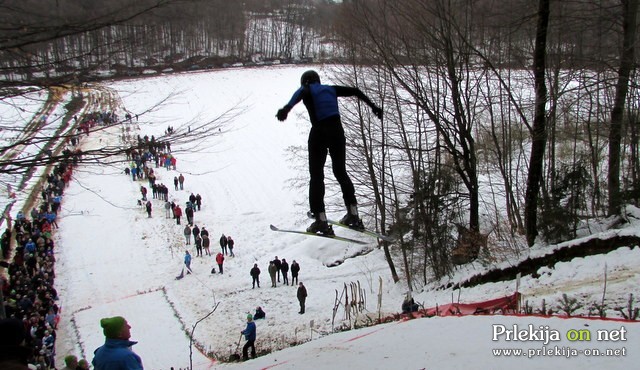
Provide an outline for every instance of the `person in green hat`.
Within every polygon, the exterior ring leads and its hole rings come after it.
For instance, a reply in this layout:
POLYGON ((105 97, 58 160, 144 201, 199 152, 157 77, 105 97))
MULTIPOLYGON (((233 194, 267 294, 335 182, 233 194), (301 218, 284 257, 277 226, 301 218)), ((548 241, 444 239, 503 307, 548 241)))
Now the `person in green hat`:
POLYGON ((132 351, 131 347, 138 342, 128 340, 131 336, 130 331, 131 327, 125 318, 118 316, 114 317, 104 318, 100 320, 100 324, 103 329, 105 337, 105 344, 94 351, 94 357, 92 361, 95 370, 143 370, 142 359, 132 351))
POLYGON ((256 357, 255 343, 256 337, 256 326, 254 321, 253 323, 253 316, 249 313, 246 318, 247 318, 247 325, 245 330, 241 331, 247 341, 243 347, 243 360, 248 360, 248 349, 251 348, 251 354, 252 358, 256 357))
POLYGON ((60 370, 75 370, 78 366, 78 358, 74 355, 67 355, 64 359, 65 365, 66 366, 60 370))
POLYGON ((90 369, 88 361, 85 359, 80 359, 78 362, 77 370, 88 370, 90 369))

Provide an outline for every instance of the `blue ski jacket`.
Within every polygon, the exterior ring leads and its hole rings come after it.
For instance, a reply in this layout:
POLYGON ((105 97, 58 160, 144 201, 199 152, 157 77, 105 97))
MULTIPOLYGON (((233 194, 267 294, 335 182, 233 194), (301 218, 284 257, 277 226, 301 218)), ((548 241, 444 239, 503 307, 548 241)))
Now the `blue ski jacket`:
POLYGON ((246 328, 241 333, 245 335, 245 339, 248 341, 255 341, 256 337, 256 326, 255 322, 251 321, 252 322, 248 322, 246 328))
POLYGON ((132 351, 131 346, 137 344, 137 342, 128 340, 107 338, 104 345, 96 349, 94 353, 94 358, 92 362, 95 370, 143 370, 142 359, 132 351))
POLYGON ((288 112, 299 102, 302 100, 308 111, 312 125, 316 125, 317 123, 339 115, 340 116, 337 97, 343 97, 356 96, 373 108, 375 106, 365 94, 359 89, 354 87, 330 85, 325 85, 318 83, 313 83, 306 86, 302 86, 295 92, 290 100, 285 106, 288 112))

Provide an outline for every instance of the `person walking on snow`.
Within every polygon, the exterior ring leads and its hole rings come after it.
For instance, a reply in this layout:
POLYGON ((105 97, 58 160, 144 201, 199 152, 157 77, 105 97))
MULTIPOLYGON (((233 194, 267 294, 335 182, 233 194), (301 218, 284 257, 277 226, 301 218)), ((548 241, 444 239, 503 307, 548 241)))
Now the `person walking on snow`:
POLYGON ((310 176, 309 193, 310 210, 316 220, 307 228, 307 232, 320 233, 330 235, 334 234, 327 221, 324 200, 325 191, 324 178, 324 170, 327 154, 330 155, 335 178, 339 182, 348 213, 339 221, 354 228, 363 229, 363 225, 358 213, 354 186, 346 170, 346 141, 341 121, 337 98, 355 96, 370 106, 375 116, 382 120, 383 110, 376 105, 359 89, 355 87, 328 85, 321 84, 320 78, 316 71, 310 70, 302 74, 300 82, 301 86, 295 92, 288 103, 277 112, 276 116, 279 121, 286 121, 289 111, 302 100, 307 109, 312 127, 310 131, 308 141, 309 170, 310 176))
POLYGON ((194 238, 194 242, 196 249, 197 255, 195 256, 199 256, 202 257, 203 253, 202 255, 202 238, 199 236, 195 237, 194 238))
POLYGON ((188 201, 185 210, 185 214, 187 218, 187 222, 190 224, 193 224, 194 222, 194 212, 193 207, 188 201))
POLYGON ((185 225, 185 227, 183 231, 184 235, 186 239, 186 244, 189 245, 190 245, 191 233, 192 232, 190 227, 188 226, 190 225, 185 225))
POLYGON ((268 271, 269 274, 271 279, 271 283, 272 283, 271 287, 276 287, 276 273, 277 269, 272 260, 269 264, 268 271))
POLYGON ((201 209, 202 198, 200 194, 198 192, 195 197, 195 202, 197 210, 198 211, 202 210, 201 209))
POLYGON ((177 225, 180 225, 180 219, 182 215, 182 211, 178 204, 173 208, 174 216, 176 219, 177 225))
POLYGON ((224 257, 222 253, 218 253, 216 256, 216 262, 218 265, 219 270, 219 274, 223 274, 223 267, 224 257))
POLYGON ((228 255, 227 252, 227 245, 228 245, 227 241, 227 237, 223 234, 222 234, 219 241, 221 248, 223 254, 228 255))
POLYGON ((152 208, 152 204, 150 200, 148 200, 145 205, 146 211, 148 215, 148 218, 151 218, 152 208))
POLYGON ((290 268, 292 276, 291 282, 292 286, 293 286, 298 283, 298 274, 300 270, 300 267, 298 263, 294 260, 293 260, 291 265, 290 268))
POLYGON ((193 232, 194 239, 199 236, 200 236, 200 230, 198 226, 196 225, 195 224, 192 230, 192 234, 193 232))
POLYGON ((181 190, 183 190, 184 179, 185 179, 183 175, 181 173, 178 178, 179 184, 180 191, 181 190))
POLYGON ((272 262, 273 262, 276 268, 277 277, 277 281, 280 282, 280 277, 281 267, 282 265, 280 260, 276 255, 275 258, 272 262))
POLYGON ((173 179, 174 185, 174 190, 179 190, 179 181, 178 177, 175 177, 174 175, 174 181, 173 179))
POLYGON ((300 309, 299 314, 304 314, 305 312, 305 303, 307 295, 307 291, 305 286, 304 286, 302 282, 300 282, 297 291, 297 298, 299 302, 300 306, 300 309))
POLYGON ((280 270, 282 273, 283 278, 283 282, 285 285, 289 285, 288 274, 289 269, 289 265, 286 260, 286 259, 283 258, 281 263, 281 267, 280 270))
POLYGON ((257 283, 258 288, 260 288, 260 285, 259 276, 261 272, 256 263, 253 267, 250 271, 250 274, 252 278, 252 289, 254 289, 257 283))
POLYGON ((252 358, 256 357, 255 345, 256 335, 256 326, 254 321, 253 323, 253 317, 250 313, 247 316, 247 325, 245 330, 241 331, 247 341, 243 347, 243 360, 248 360, 248 349, 251 348, 251 354, 252 358))
POLYGON ((202 246, 206 255, 209 256, 211 256, 210 247, 210 240, 207 234, 203 233, 201 235, 202 242, 202 246))
POLYGON ((176 171, 177 160, 176 158, 172 156, 170 159, 170 164, 174 171, 175 169, 176 171))
POLYGON ((166 218, 170 218, 171 212, 171 203, 169 201, 165 201, 164 208, 165 206, 165 214, 166 218))
POLYGON ((234 246, 234 242, 235 243, 231 236, 228 236, 227 239, 227 245, 229 252, 229 256, 231 257, 235 257, 233 250, 234 246))
POLYGON ((185 250, 184 263, 187 269, 187 274, 190 274, 192 271, 190 267, 192 258, 188 250, 186 252, 185 250))

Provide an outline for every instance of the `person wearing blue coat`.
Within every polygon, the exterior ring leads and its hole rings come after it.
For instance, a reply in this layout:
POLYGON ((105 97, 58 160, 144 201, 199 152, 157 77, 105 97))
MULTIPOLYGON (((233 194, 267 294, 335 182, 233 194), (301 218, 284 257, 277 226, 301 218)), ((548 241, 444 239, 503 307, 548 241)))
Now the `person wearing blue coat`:
POLYGON ((47 212, 45 215, 45 217, 53 227, 58 228, 58 225, 56 221, 57 217, 56 213, 52 212, 47 212))
POLYGON ((190 251, 185 251, 184 262, 185 265, 187 269, 187 274, 189 274, 192 272, 191 267, 190 268, 192 258, 189 252, 190 251))
POLYGON ((248 360, 248 349, 251 348, 251 354, 252 358, 256 357, 255 343, 256 337, 256 325, 253 321, 253 317, 250 313, 247 316, 247 325, 245 330, 241 331, 247 341, 243 347, 243 360, 248 360))
POLYGON ((105 337, 105 344, 94 351, 94 357, 92 361, 95 370, 143 370, 143 366, 141 358, 130 348, 138 342, 129 340, 131 327, 123 317, 117 316, 116 317, 104 318, 100 320, 100 324, 103 330, 105 337))
POLYGON ((29 253, 34 253, 36 250, 36 246, 35 242, 31 239, 28 239, 30 240, 25 244, 25 250, 29 253))

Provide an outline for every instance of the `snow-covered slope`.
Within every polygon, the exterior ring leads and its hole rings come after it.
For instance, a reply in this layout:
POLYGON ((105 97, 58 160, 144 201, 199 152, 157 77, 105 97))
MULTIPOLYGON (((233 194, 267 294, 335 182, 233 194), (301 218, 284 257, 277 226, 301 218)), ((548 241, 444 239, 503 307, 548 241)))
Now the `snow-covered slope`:
MULTIPOLYGON (((223 360, 236 351, 247 313, 262 305, 268 318, 258 321, 258 351, 277 350, 327 334, 344 323, 344 307, 332 311, 346 284, 358 283, 367 297, 365 313, 378 317, 379 277, 382 282, 380 315, 398 312, 407 285, 392 282, 382 251, 375 249, 375 240, 340 229, 346 235, 371 241, 372 252, 352 259, 363 246, 323 239, 270 232, 269 224, 303 229, 306 225, 306 187, 290 187, 293 178, 306 176, 305 161, 293 158, 291 146, 305 147, 308 124, 303 106, 297 106, 283 124, 273 117, 298 86, 299 77, 307 66, 225 70, 167 76, 110 84, 119 93, 125 109, 140 116, 131 126, 136 134, 161 136, 169 124, 183 130, 239 104, 242 112, 220 134, 186 153, 177 153, 177 170, 156 169, 158 181, 170 187, 170 198, 183 206, 192 192, 203 197, 203 209, 195 214, 195 223, 210 230, 213 252, 219 252, 217 241, 222 233, 235 239, 235 256, 226 258, 224 275, 210 273, 214 257, 194 257, 193 273, 177 281, 186 247, 195 255, 194 247, 185 245, 181 226, 164 216, 163 201, 153 200, 153 218, 149 218, 136 204, 141 186, 147 181, 135 182, 123 173, 124 167, 81 166, 66 191, 56 236, 57 248, 56 286, 61 296, 62 321, 58 336, 58 357, 73 353, 91 359, 93 350, 103 342, 99 318, 121 314, 131 323, 135 349, 148 369, 186 368, 190 364, 188 334, 193 331, 194 345, 223 360), (271 288, 266 266, 276 256, 301 263, 300 279, 309 291, 306 314, 299 315, 295 287, 281 285, 271 288), (261 288, 252 289, 249 269, 256 263, 261 269, 261 288), (182 173, 185 177, 185 190, 173 191, 173 178, 182 173), (181 92, 165 105, 153 108, 165 95, 181 92), (215 312, 205 320, 199 321, 215 308, 215 312)), ((637 324, 574 319, 568 320, 525 317, 469 317, 414 320, 329 336, 313 342, 238 365, 222 365, 205 357, 197 348, 193 347, 193 368, 202 369, 232 366, 242 368, 375 368, 379 369, 450 368, 538 368, 560 365, 571 368, 628 368, 639 359, 635 352, 640 332, 637 324), (544 345, 577 348, 626 348, 626 356, 546 356, 498 358, 490 352, 495 348, 541 349, 540 341, 491 340, 495 325, 527 329, 529 324, 561 332, 564 338, 544 345), (627 330, 626 341, 569 342, 565 337, 568 331, 586 329, 627 330)), ((563 293, 595 300, 602 295, 602 277, 605 263, 610 275, 606 294, 621 304, 628 293, 638 292, 640 248, 621 249, 602 256, 587 257, 540 270, 540 278, 523 277, 519 290, 536 306, 543 299, 555 303, 563 293)), ((413 296, 427 307, 459 300, 469 302, 512 294, 516 283, 510 280, 457 291, 428 289, 413 296)), ((121 140, 121 127, 85 138, 82 146, 91 147, 121 140)), ((472 264, 461 268, 451 281, 458 282, 483 270, 480 265, 472 264)), ((339 197, 339 189, 329 189, 328 194, 339 197)))

